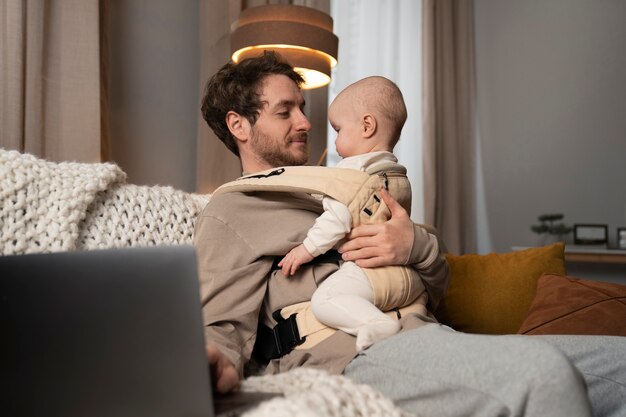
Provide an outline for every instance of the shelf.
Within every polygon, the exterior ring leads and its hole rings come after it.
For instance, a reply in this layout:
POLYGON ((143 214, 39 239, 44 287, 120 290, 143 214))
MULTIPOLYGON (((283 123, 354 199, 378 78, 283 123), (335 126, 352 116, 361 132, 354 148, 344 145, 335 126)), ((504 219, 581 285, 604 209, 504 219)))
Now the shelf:
MULTIPOLYGON (((608 249, 603 247, 599 248, 591 247, 587 246, 583 247, 578 247, 574 245, 565 246, 565 262, 590 263, 621 264, 626 264, 626 250, 622 249, 608 249)), ((512 250, 521 250, 529 248, 516 246, 512 250)))
POLYGON ((626 264, 626 250, 618 249, 594 248, 581 248, 566 246, 565 249, 565 260, 569 262, 603 263, 626 264))

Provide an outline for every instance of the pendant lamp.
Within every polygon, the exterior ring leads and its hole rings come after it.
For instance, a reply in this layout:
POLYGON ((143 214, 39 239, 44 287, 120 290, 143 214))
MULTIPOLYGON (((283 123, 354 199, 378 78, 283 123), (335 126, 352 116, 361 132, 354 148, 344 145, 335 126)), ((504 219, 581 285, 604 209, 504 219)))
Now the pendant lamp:
POLYGON ((330 81, 331 70, 337 63, 338 38, 333 33, 333 20, 329 15, 313 8, 291 5, 265 5, 244 9, 241 13, 230 36, 232 57, 232 61, 236 63, 246 58, 260 55, 265 50, 275 51, 285 60, 291 64, 305 79, 304 89, 312 89, 327 85, 330 81))

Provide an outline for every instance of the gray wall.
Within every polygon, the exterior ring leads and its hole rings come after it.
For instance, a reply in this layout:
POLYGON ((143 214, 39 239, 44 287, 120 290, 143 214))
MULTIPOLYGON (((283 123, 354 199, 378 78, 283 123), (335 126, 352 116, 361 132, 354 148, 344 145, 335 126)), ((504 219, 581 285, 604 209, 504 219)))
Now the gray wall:
POLYGON ((529 229, 540 213, 564 213, 566 223, 608 223, 610 240, 615 243, 616 228, 626 224, 626 14, 626 2, 621 0, 475 0, 478 114, 481 143, 485 194, 480 218, 482 251, 505 252, 518 245, 536 245, 539 239, 529 229))
POLYGON ((137 184, 156 184, 169 185, 188 191, 195 191, 196 134, 199 105, 198 0, 111 0, 109 17, 110 49, 109 87, 111 158, 127 172, 129 182, 137 184))

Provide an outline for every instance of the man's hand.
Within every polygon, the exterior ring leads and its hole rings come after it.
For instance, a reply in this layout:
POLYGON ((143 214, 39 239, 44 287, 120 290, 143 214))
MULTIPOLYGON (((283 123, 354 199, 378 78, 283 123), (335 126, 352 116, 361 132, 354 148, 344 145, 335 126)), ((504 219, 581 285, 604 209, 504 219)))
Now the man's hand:
POLYGON ((206 348, 208 360, 210 367, 212 384, 214 391, 222 394, 229 393, 239 386, 239 376, 234 366, 215 345, 208 345, 206 348))
POLYGON ((303 264, 309 262, 314 258, 308 251, 302 243, 288 252, 285 256, 279 263, 278 266, 282 268, 282 273, 286 276, 294 275, 298 268, 303 264))
POLYGON ((386 222, 381 224, 363 225, 357 226, 347 235, 348 241, 342 245, 339 249, 343 259, 349 261, 355 261, 358 266, 369 268, 393 265, 404 265, 408 261, 412 248, 414 236, 413 223, 404 209, 384 188, 380 194, 391 211, 391 218, 386 222))

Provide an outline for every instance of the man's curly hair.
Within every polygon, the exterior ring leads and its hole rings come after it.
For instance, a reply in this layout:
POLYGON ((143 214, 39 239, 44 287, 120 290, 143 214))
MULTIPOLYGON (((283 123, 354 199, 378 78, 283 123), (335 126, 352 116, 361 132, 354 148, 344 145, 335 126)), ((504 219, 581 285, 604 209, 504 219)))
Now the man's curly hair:
POLYGON ((304 78, 274 52, 265 51, 260 56, 243 60, 237 64, 231 63, 226 64, 214 75, 210 78, 205 88, 201 111, 204 119, 218 137, 227 147, 230 151, 239 157, 239 151, 235 139, 229 130, 226 121, 226 116, 229 111, 233 111, 244 117, 253 125, 257 121, 262 105, 260 98, 261 93, 260 88, 265 77, 274 74, 288 76, 300 88, 304 82, 304 78))

